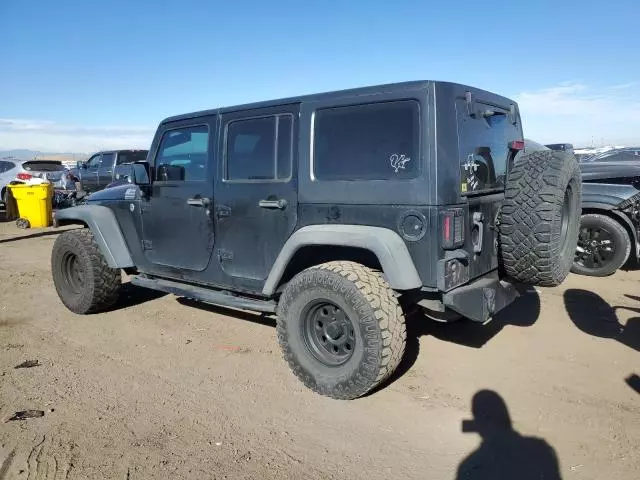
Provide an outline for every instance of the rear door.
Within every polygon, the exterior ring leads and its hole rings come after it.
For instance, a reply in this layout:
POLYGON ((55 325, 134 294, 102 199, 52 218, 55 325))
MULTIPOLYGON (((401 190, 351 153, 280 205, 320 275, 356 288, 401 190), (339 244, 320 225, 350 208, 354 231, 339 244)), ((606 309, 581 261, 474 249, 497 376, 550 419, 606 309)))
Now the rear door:
POLYGON ((98 171, 101 164, 102 154, 96 154, 89 159, 84 165, 79 172, 83 189, 89 191, 93 191, 98 190, 99 186, 98 177, 98 171))
POLYGON ((244 288, 260 291, 282 247, 293 231, 297 221, 297 156, 298 104, 225 114, 222 118, 223 138, 220 153, 223 163, 221 177, 217 184, 215 202, 217 229, 216 255, 223 272, 236 284, 241 284, 244 288))
POLYGON ((100 189, 105 188, 108 184, 112 182, 113 174, 113 170, 115 161, 116 153, 112 152, 102 153, 102 160, 97 172, 98 180, 98 186, 100 189))
POLYGON ((522 135, 519 116, 510 114, 510 105, 500 105, 477 98, 471 114, 466 102, 461 99, 457 101, 456 107, 460 160, 460 188, 463 198, 467 199, 469 212, 465 247, 470 254, 469 274, 471 279, 486 274, 498 267, 497 237, 496 218, 504 196, 508 167, 515 153, 510 147, 513 141, 522 140, 522 135))

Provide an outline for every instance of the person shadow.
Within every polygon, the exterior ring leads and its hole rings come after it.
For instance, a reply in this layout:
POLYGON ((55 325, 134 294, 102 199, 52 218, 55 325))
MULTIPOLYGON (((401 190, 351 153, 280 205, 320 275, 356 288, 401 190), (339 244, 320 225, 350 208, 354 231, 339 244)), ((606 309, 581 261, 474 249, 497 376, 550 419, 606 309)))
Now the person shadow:
POLYGON ((534 480, 560 480, 561 476, 558 457, 553 447, 543 439, 524 436, 514 430, 507 406, 503 398, 493 390, 481 390, 476 393, 472 400, 473 420, 463 420, 462 425, 462 433, 478 433, 482 439, 481 445, 461 462, 458 468, 456 480, 534 480))

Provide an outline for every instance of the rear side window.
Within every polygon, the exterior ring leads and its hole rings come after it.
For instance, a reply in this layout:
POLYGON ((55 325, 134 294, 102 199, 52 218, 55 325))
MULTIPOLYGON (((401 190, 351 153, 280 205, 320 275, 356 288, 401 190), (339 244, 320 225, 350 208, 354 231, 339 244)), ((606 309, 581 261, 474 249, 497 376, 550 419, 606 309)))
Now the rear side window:
POLYGON ((475 193, 481 193, 489 190, 504 189, 505 185, 508 160, 511 153, 509 146, 510 142, 523 139, 518 123, 514 123, 507 110, 501 110, 491 106, 483 106, 483 111, 491 111, 495 114, 485 116, 478 114, 474 116, 468 115, 465 102, 459 101, 457 111, 459 138, 461 182, 461 190, 462 194, 475 193))
POLYGON ((320 180, 378 180, 415 178, 419 172, 419 144, 420 134, 419 105, 417 101, 407 100, 321 109, 315 112, 314 123, 313 170, 315 177, 320 180))
POLYGON ((105 168, 112 168, 113 166, 114 161, 115 153, 106 153, 102 155, 102 167, 105 168))
POLYGON ((206 168, 207 164, 209 131, 207 125, 199 125, 174 129, 164 132, 155 162, 155 181, 202 181, 206 179, 206 168))
POLYGON ((231 121, 227 126, 225 156, 225 179, 229 181, 275 181, 288 179, 291 174, 293 116, 285 114, 231 121))
POLYGON ((119 152, 116 160, 116 164, 120 165, 121 164, 133 163, 146 160, 148 151, 144 150, 139 151, 129 151, 119 152))
POLYGON ((0 161, 0 173, 3 173, 15 168, 15 164, 13 162, 5 161, 0 161))

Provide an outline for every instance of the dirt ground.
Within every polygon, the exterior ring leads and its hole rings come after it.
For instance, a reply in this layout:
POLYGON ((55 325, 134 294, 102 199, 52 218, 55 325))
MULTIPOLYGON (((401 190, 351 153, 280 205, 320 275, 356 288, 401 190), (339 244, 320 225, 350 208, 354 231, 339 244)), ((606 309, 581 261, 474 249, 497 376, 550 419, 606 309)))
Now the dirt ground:
POLYGON ((296 380, 280 356, 272 318, 199 304, 126 285, 119 306, 109 313, 80 317, 66 310, 56 296, 49 270, 50 252, 56 233, 51 230, 18 230, 13 223, 0 223, 0 419, 0 479, 326 479, 330 478, 391 479, 534 478, 534 472, 543 471, 546 479, 640 479, 640 272, 622 272, 605 279, 571 276, 561 288, 532 290, 487 326, 470 323, 442 324, 411 317, 407 353, 396 378, 384 388, 364 398, 347 402, 316 396, 296 380), (30 409, 44 410, 44 417, 7 421, 15 412, 30 409), (13 368, 23 362, 38 359, 39 365, 32 368, 13 368))

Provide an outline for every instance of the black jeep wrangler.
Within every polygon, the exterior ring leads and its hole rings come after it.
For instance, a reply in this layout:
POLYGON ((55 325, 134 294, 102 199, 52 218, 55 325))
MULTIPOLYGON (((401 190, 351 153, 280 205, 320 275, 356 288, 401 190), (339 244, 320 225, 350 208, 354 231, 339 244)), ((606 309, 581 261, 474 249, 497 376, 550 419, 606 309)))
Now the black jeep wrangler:
POLYGON ((52 274, 61 301, 73 312, 86 315, 112 306, 117 300, 122 270, 133 276, 133 284, 225 306, 277 314, 277 334, 285 359, 302 382, 318 393, 341 399, 357 398, 385 381, 399 364, 406 345, 405 308, 419 305, 448 319, 453 313, 483 323, 517 297, 523 284, 553 286, 562 282, 570 270, 577 242, 581 195, 580 171, 573 155, 551 150, 523 154, 523 134, 516 102, 476 88, 445 82, 419 81, 362 88, 198 112, 165 119, 158 127, 147 161, 135 163, 128 183, 93 194, 86 205, 63 210, 56 215, 55 225, 80 224, 86 228, 68 230, 58 237, 52 251, 52 274))

